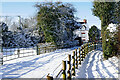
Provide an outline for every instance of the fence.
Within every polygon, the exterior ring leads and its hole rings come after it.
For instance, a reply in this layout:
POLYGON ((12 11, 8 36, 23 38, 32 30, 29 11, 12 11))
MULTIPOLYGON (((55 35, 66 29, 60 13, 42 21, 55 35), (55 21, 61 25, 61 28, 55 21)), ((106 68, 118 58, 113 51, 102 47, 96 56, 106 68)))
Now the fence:
POLYGON ((3 47, 3 62, 15 59, 23 57, 32 56, 37 54, 36 50, 37 48, 36 47, 22 48, 9 48, 3 47))
MULTIPOLYGON (((61 66, 62 64, 62 69, 58 72, 57 76, 54 77, 57 78, 63 78, 63 80, 69 79, 70 80, 71 80, 71 78, 75 76, 75 70, 78 69, 78 65, 81 65, 82 61, 84 61, 85 58, 87 54, 91 51, 96 49, 100 49, 101 45, 101 43, 96 44, 94 43, 87 43, 83 45, 79 48, 74 50, 72 56, 70 53, 68 56, 68 60, 67 61, 63 60, 61 66)), ((47 78, 49 80, 53 80, 53 76, 50 76, 48 73, 47 78)))
POLYGON ((2 30, 0 26, 0 65, 4 63, 3 62, 2 59, 3 61, 2 49, 2 30))
POLYGON ((11 47, 13 48, 9 47, 2 47, 0 55, 0 64, 4 65, 3 64, 4 62, 19 58, 31 56, 38 55, 48 52, 50 52, 56 50, 56 49, 55 45, 50 45, 48 42, 47 45, 43 44, 38 44, 37 46, 33 47, 26 47, 28 48, 21 47, 17 48, 19 47, 11 47))
MULTIPOLYGON (((0 65, 4 64, 3 63, 3 56, 2 49, 1 48, 3 47, 0 47, 0 65)), ((1 45, 0 44, 0 46, 1 46, 1 45)))
POLYGON ((54 44, 50 43, 39 43, 37 46, 37 51, 38 49, 37 54, 39 54, 48 53, 53 51, 56 50, 56 46, 54 44))

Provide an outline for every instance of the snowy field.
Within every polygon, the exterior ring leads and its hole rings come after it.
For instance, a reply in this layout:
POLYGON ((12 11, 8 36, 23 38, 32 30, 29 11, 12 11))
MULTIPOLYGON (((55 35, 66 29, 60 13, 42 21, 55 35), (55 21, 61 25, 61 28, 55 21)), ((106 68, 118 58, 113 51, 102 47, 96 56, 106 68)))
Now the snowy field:
POLYGON ((118 72, 119 74, 118 65, 118 58, 116 57, 109 58, 108 60, 103 60, 103 56, 101 55, 104 54, 100 51, 95 51, 91 53, 88 54, 90 55, 87 55, 86 59, 84 61, 80 67, 79 65, 79 67, 76 71, 76 76, 74 77, 79 78, 118 78, 118 72))
POLYGON ((60 71, 62 67, 61 63, 63 62, 61 61, 66 59, 67 61, 67 58, 68 54, 72 54, 72 53, 75 48, 79 48, 77 47, 72 47, 74 48, 60 49, 53 52, 43 54, 39 55, 32 56, 28 57, 20 58, 5 62, 3 66, 1 66, 1 72, 2 70, 1 75, 2 73, 1 78, 46 78, 47 74, 49 73, 53 75, 55 77, 57 75, 58 71, 60 71))

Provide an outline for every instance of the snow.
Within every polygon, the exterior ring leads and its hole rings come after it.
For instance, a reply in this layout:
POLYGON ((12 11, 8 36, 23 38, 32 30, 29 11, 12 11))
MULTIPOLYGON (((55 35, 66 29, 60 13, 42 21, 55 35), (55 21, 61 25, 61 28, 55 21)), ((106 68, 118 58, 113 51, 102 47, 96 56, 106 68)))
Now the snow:
POLYGON ((82 28, 82 24, 81 24, 77 22, 73 25, 75 26, 79 26, 77 27, 82 28))
POLYGON ((107 60, 103 60, 103 55, 102 51, 96 50, 98 51, 93 51, 89 53, 84 61, 81 66, 78 66, 80 67, 76 70, 76 74, 75 78, 118 78, 118 58, 114 56, 115 57, 110 58, 107 60))
POLYGON ((49 73, 53 75, 54 77, 58 74, 55 73, 57 73, 61 70, 62 66, 61 64, 63 59, 64 60, 67 59, 68 54, 72 54, 72 53, 75 48, 79 48, 77 47, 72 47, 74 48, 60 49, 53 52, 43 54, 39 55, 32 56, 28 57, 20 58, 5 62, 3 66, 1 66, 1 69, 2 73, 0 73, 2 77, 0 78, 46 78, 47 74, 49 73))
POLYGON ((107 29, 111 32, 115 32, 117 27, 117 25, 112 23, 108 25, 107 29))
POLYGON ((109 41, 109 39, 106 39, 106 41, 109 41))
POLYGON ((3 46, 12 47, 17 47, 15 46, 20 47, 25 47, 36 46, 39 41, 40 41, 40 37, 36 36, 32 36, 29 34, 27 33, 29 32, 19 31, 21 32, 16 32, 8 31, 8 26, 4 23, 0 22, 0 28, 4 29, 3 30, 3 34, 2 32, 3 38, 2 37, 3 41, 3 44, 4 42, 3 46))
MULTIPOLYGON (((74 49, 76 49, 79 47, 72 47, 74 48, 59 49, 53 52, 43 54, 39 55, 32 56, 28 57, 20 58, 5 62, 3 66, 1 66, 0 78, 47 78, 45 77, 49 74, 48 73, 55 78, 58 73, 62 68, 62 60, 67 60, 68 54, 72 54, 74 49)), ((118 58, 116 57, 109 58, 108 60, 103 60, 103 55, 102 51, 98 50, 94 51, 94 50, 88 53, 88 54, 82 63, 82 65, 79 65, 78 69, 76 69, 76 76, 73 78, 118 78, 118 58)))

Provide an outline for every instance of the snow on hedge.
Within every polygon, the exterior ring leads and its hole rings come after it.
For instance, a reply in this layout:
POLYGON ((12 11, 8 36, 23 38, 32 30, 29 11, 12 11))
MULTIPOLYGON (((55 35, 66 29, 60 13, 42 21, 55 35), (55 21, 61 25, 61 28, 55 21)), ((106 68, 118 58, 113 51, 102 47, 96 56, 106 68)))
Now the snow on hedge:
POLYGON ((114 24, 112 23, 108 25, 107 29, 111 32, 116 32, 117 31, 116 27, 117 29, 117 24, 114 24))
POLYGON ((111 38, 115 38, 114 37, 118 31, 117 29, 118 25, 116 24, 115 24, 112 23, 108 25, 107 30, 110 32, 106 32, 110 34, 108 35, 111 37, 108 39, 107 37, 106 41, 110 41, 109 40, 111 38))

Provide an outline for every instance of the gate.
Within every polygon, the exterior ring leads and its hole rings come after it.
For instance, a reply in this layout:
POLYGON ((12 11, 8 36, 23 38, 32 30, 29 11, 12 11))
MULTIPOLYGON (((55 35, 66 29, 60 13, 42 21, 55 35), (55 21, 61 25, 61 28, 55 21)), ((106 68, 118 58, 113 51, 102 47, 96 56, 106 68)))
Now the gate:
POLYGON ((37 55, 36 49, 38 49, 36 47, 32 47, 22 48, 14 48, 16 47, 12 48, 8 47, 7 49, 7 47, 3 47, 3 62, 15 59, 29 56, 37 55))

